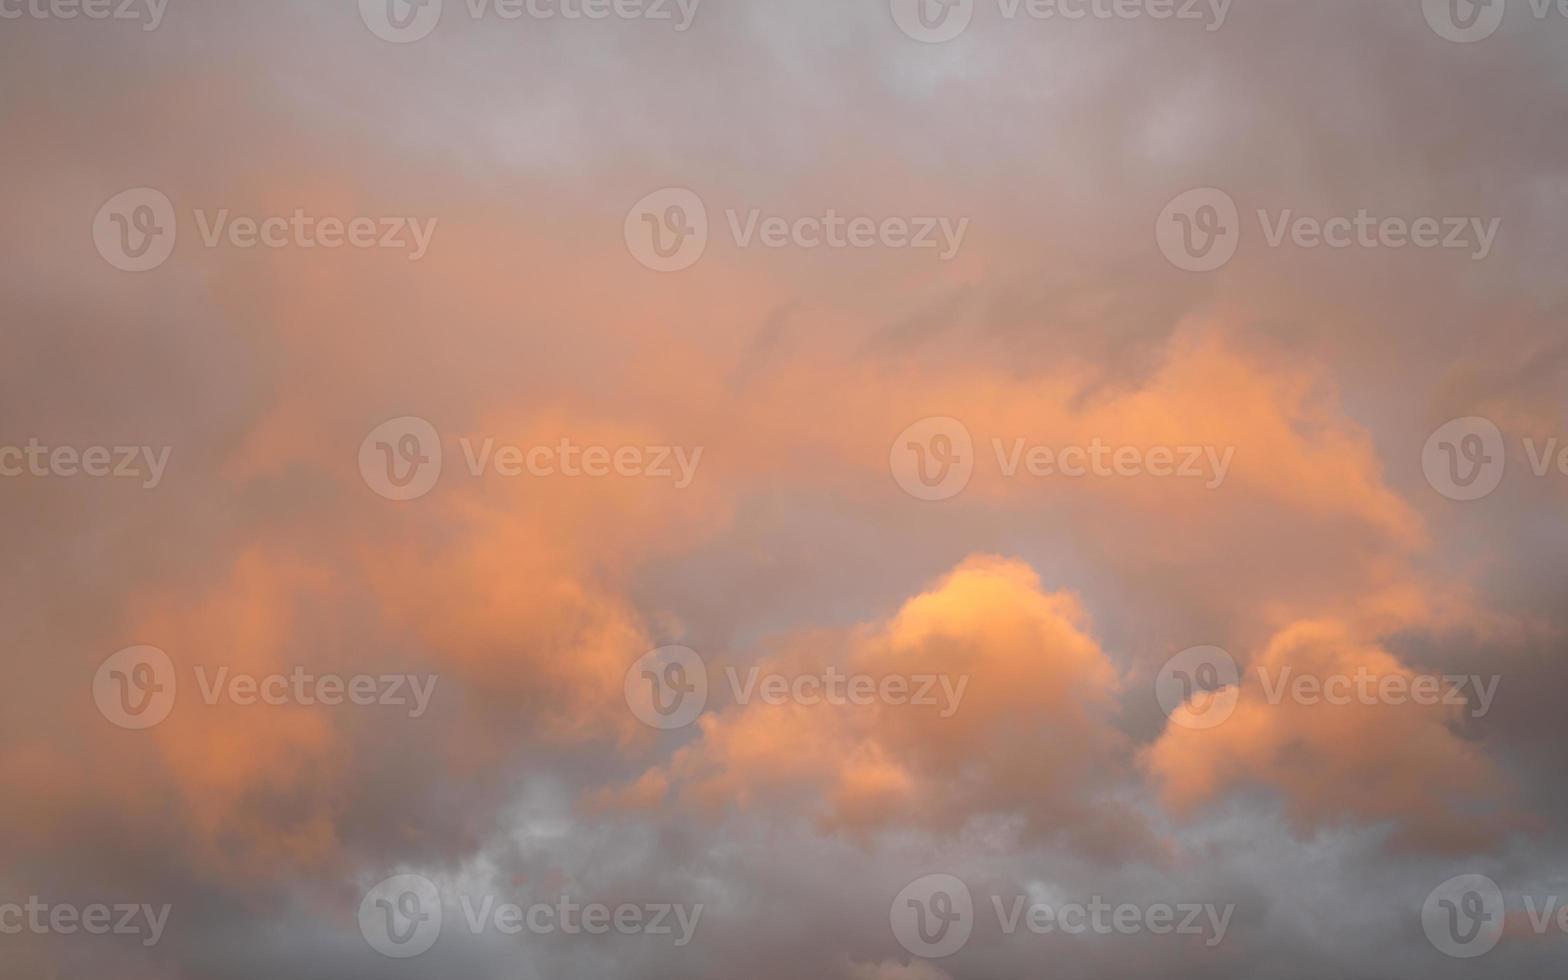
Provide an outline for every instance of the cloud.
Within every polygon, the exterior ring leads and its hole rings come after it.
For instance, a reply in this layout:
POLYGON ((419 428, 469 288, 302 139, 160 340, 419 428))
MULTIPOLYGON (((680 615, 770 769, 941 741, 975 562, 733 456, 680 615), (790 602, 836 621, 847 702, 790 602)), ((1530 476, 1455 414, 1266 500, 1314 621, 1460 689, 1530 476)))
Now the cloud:
MULTIPOLYGON (((1454 853, 1485 851, 1499 844, 1514 818, 1507 810, 1511 783, 1480 745, 1458 734, 1465 706, 1448 701, 1457 691, 1446 681, 1437 684, 1439 703, 1420 703, 1406 694, 1403 704, 1377 694, 1397 678, 1406 692, 1417 673, 1383 649, 1334 622, 1300 622, 1281 631, 1244 671, 1235 713, 1217 728, 1186 727, 1174 719, 1161 737, 1143 753, 1143 762, 1167 806, 1188 816, 1227 793, 1258 785, 1279 794, 1294 828, 1304 835, 1341 824, 1390 826, 1395 847, 1454 853), (1306 696, 1291 694, 1302 677, 1315 683, 1306 696)), ((1470 707, 1477 707, 1477 692, 1469 690, 1470 707)))
MULTIPOLYGON (((667 787, 684 805, 710 810, 764 808, 813 815, 825 830, 861 835, 906 827, 955 835, 976 818, 991 816, 1016 821, 1024 838, 1058 840, 1105 854, 1146 848, 1142 828, 1114 802, 1127 768, 1128 745, 1111 723, 1121 681, 1092 635, 1079 602, 1070 594, 1045 592, 1035 571, 1015 560, 980 555, 963 563, 886 620, 836 634, 827 631, 788 639, 783 652, 756 663, 756 677, 821 674, 828 668, 875 679, 941 677, 958 699, 932 696, 931 704, 769 704, 756 700, 701 717, 702 738, 644 776, 630 799, 657 806, 655 790, 667 787)), ((749 687, 746 668, 730 666, 727 674, 749 687)))
MULTIPOLYGON (((1257 0, 1212 34, 1174 21, 1008 21, 985 7, 965 36, 943 47, 910 42, 880 3, 705 4, 689 33, 612 20, 471 21, 456 1, 427 43, 389 46, 366 31, 353 2, 173 5, 162 27, 25 18, 0 31, 0 116, 29 137, 0 145, 8 352, 0 371, 1 443, 151 443, 175 450, 156 494, 76 480, 0 480, 7 546, 0 609, 9 631, 0 714, 6 894, 177 901, 171 932, 146 966, 122 948, 30 938, 6 947, 23 971, 233 980, 399 975, 366 948, 352 921, 361 881, 406 865, 440 871, 516 846, 551 867, 559 849, 602 886, 629 865, 659 884, 699 879, 726 926, 679 957, 591 945, 551 947, 542 974, 648 978, 853 972, 927 979, 1027 972, 1042 952, 985 939, 940 971, 904 961, 887 932, 886 893, 941 863, 984 880, 1073 878, 1087 892, 1115 878, 1133 896, 1236 888, 1248 901, 1221 961, 1179 960, 1168 947, 1049 950, 1062 977, 1140 974, 1270 977, 1306 961, 1320 973, 1462 976, 1425 946, 1408 913, 1434 881, 1490 860, 1515 883, 1561 863, 1563 755, 1562 481, 1511 475, 1489 501, 1453 507, 1424 484, 1419 449, 1436 424, 1473 412, 1542 441, 1561 430, 1562 129, 1561 20, 1515 17, 1487 44, 1447 45, 1410 4, 1257 0), (715 704, 696 732, 655 736, 625 710, 621 674, 647 648, 677 641, 702 649, 716 668, 968 672, 960 711, 715 704), (1331 670, 1367 665, 1391 677, 1448 668, 1505 674, 1493 713, 1461 724, 1447 708, 1258 706, 1255 667, 1331 670), (466 476, 458 438, 550 443, 560 439, 706 446, 694 487, 466 476), (1502 219, 1493 257, 1266 247, 1250 217, 1259 209, 1324 217, 1364 209, 1407 218, 1441 211, 1502 219), (191 670, 289 670, 439 674, 430 714, 200 704, 191 670), (938 213, 970 222, 959 256, 735 247, 725 231, 728 209, 782 215, 938 213), (374 213, 440 218, 428 255, 203 246, 195 208, 241 215, 374 213), (1224 484, 1004 477, 993 449, 1028 444, 1196 444, 1236 450, 1224 484), (1222 643, 1249 668, 1242 709, 1218 731, 1167 730, 1148 683, 1165 656, 1196 643, 1222 643), (1182 274, 1158 255, 1148 226, 1174 194, 1210 184, 1227 188, 1249 222, 1235 262, 1211 276, 1182 274), (91 706, 91 677, 105 655, 136 641, 164 647, 188 682, 171 720, 150 733, 114 730, 91 706), (429 498, 398 507, 367 492, 353 456, 372 425, 412 412, 447 436, 450 470, 429 498), (183 237, 167 266, 139 277, 117 273, 95 255, 88 225, 109 195, 145 183, 176 201, 183 237), (675 183, 702 194, 716 233, 697 267, 664 277, 638 266, 619 235, 630 202, 675 183), (969 489, 935 507, 902 494, 887 468, 892 437, 936 414, 962 419, 980 452, 969 489)), ((452 976, 515 976, 535 952, 446 941, 431 960, 452 976)), ((1503 948, 1487 961, 1502 976, 1549 969, 1503 948)))

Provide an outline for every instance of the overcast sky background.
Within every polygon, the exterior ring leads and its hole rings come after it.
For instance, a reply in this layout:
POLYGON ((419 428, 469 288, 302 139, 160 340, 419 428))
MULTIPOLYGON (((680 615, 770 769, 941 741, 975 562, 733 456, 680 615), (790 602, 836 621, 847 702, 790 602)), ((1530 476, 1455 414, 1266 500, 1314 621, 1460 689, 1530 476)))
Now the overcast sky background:
POLYGON ((1516 977, 1562 969, 1568 934, 1530 930, 1524 903, 1568 894, 1568 621, 1563 600, 1568 473, 1532 474, 1520 440, 1568 442, 1564 259, 1568 252, 1568 18, 1510 0, 1501 29, 1476 44, 1444 39, 1415 0, 1236 0, 1216 30, 1182 19, 1011 20, 982 0, 961 37, 927 45, 901 31, 886 0, 704 0, 686 31, 648 20, 476 19, 452 0, 429 38, 401 45, 376 37, 352 0, 170 1, 160 23, 23 16, 0 20, 0 446, 170 446, 160 485, 82 477, 1 477, 0 902, 170 904, 163 939, 0 934, 6 977, 196 980, 591 977, 918 980, 1019 977, 1516 977), (717 682, 698 724, 662 734, 638 722, 622 695, 630 664, 664 644, 687 645, 721 670, 958 671, 971 678, 959 713, 740 704, 717 682), (1499 677, 1490 711, 1381 705, 1338 712, 1262 702, 1256 666, 1499 677), (702 904, 696 938, 467 935, 458 897, 550 903, 563 893, 582 901, 702 904), (1171 936, 1001 935, 989 897, 1236 905, 1223 943, 1171 936), (423 718, 389 707, 203 705, 194 670, 318 672, 435 674, 440 686, 423 718), (468 477, 459 438, 512 443, 704 447, 695 481, 468 477), (1187 444, 1235 448, 1226 482, 1002 477, 991 439, 1057 446, 1187 444), (819 215, 967 219, 959 251, 737 247, 724 214, 819 215), (397 217, 438 221, 428 250, 204 247, 197 213, 397 217), (1255 215, 1355 216, 1473 218, 1498 227, 1491 250, 1269 247, 1255 215), (442 939, 418 959, 388 960, 368 945, 356 918, 367 888, 400 872, 427 876, 449 901, 442 939), (1162 664, 1199 644, 1225 648, 1247 676, 1235 718, 1206 732, 1170 723, 1154 695, 1162 664), (114 727, 93 703, 93 676, 117 649, 162 648, 181 673, 180 701, 166 722, 141 733, 114 727), (393 503, 366 487, 357 459, 367 432, 402 415, 427 419, 442 434, 447 466, 427 497, 393 503), (1462 873, 1491 876, 1508 899, 1509 930, 1484 959, 1446 957, 1423 931, 1422 906, 1436 886, 1462 873), (959 954, 928 963, 899 945, 888 918, 900 889, 932 872, 963 878, 980 913, 959 954), (950 501, 914 500, 889 472, 895 437, 930 416, 959 418, 976 439, 976 476, 950 501), (713 234, 699 263, 670 274, 640 265, 622 233, 633 204, 662 187, 688 188, 705 203, 713 234), (1235 259, 1213 273, 1184 272, 1163 256, 1153 229, 1169 201, 1208 186, 1235 199, 1244 229, 1235 259), (1492 419, 1508 440, 1507 475, 1484 500, 1448 500, 1423 475, 1423 449, 1438 426, 1467 415, 1492 419), (149 273, 120 272, 94 248, 93 218, 112 196, 156 187, 179 216, 174 255, 149 273))

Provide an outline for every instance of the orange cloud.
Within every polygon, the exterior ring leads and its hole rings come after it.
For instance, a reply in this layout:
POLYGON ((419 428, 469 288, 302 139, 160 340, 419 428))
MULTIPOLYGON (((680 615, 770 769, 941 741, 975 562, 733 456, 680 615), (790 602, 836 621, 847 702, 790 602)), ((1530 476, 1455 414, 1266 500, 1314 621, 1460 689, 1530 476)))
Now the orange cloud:
POLYGON ((961 695, 950 713, 943 704, 750 703, 703 716, 702 738, 644 777, 622 801, 652 803, 657 790, 667 788, 688 805, 709 809, 768 806, 815 816, 825 829, 862 835, 899 826, 955 833, 977 816, 992 815, 1014 820, 1025 837, 1063 839, 1101 852, 1143 844, 1140 827, 1110 802, 1127 770, 1127 746, 1110 721, 1121 682, 1088 629, 1082 609, 1073 595, 1045 592, 1035 572, 1019 561, 981 556, 965 562, 887 620, 842 634, 796 637, 783 654, 762 661, 758 674, 796 677, 836 665, 849 676, 944 676, 961 695))
POLYGON ((1184 815, 1244 785, 1264 786, 1278 793, 1295 829, 1303 834, 1338 825, 1390 824, 1395 846, 1462 852, 1487 849, 1504 826, 1508 783, 1478 745, 1454 733, 1463 708, 1445 703, 1399 703, 1377 696, 1375 684, 1388 677, 1409 684, 1416 672, 1375 644, 1360 639, 1339 623, 1301 622, 1281 631, 1243 674, 1239 700, 1232 716, 1218 727, 1197 730, 1172 722, 1141 759, 1167 806, 1184 815), (1305 698, 1293 695, 1295 679, 1355 678, 1365 674, 1370 698, 1340 683, 1331 692, 1339 703, 1330 702, 1310 688, 1305 698))

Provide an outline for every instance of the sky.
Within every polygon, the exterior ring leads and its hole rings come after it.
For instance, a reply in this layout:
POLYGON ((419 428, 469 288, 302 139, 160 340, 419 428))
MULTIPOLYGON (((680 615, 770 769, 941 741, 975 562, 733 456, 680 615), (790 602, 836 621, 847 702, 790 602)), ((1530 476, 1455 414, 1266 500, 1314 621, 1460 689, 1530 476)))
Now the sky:
POLYGON ((698 979, 962 980, 1021 977, 1445 978, 1543 976, 1568 961, 1568 630, 1560 571, 1568 546, 1568 340, 1561 264, 1568 251, 1568 11, 1537 0, 528 0, 0 0, 0 520, 8 560, 0 565, 0 974, 25 980, 698 979))

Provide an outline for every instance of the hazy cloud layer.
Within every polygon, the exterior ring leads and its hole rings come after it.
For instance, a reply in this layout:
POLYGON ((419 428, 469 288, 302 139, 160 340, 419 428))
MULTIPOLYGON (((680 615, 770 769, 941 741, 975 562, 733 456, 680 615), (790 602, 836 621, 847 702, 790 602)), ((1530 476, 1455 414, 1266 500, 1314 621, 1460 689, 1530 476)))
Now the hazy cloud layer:
POLYGON ((0 447, 144 448, 167 465, 128 476, 0 475, 6 680, 0 694, 0 928, 7 903, 169 905, 161 936, 0 929, 0 973, 26 978, 519 977, 833 977, 855 980, 1052 976, 1520 976, 1559 964, 1568 935, 1534 928, 1527 911, 1568 890, 1562 589, 1565 410, 1563 49, 1568 19, 1512 0, 1495 36, 1465 45, 1440 37, 1417 2, 1234 3, 1218 29, 1182 19, 1036 19, 981 2, 961 37, 926 45, 900 31, 888 2, 700 3, 691 22, 481 17, 451 0, 428 39, 397 45, 376 37, 354 2, 172 3, 157 21, 21 13, 0 21, 0 297, 0 447), (1234 906, 1222 942, 1189 935, 1003 932, 996 908, 1092 902, 1234 906), (582 904, 702 907, 692 938, 472 930, 474 904, 553 905, 565 895, 582 904), (1473 219, 1496 232, 1481 260, 1474 249, 1270 246, 1280 221, 1358 216, 1473 219), (957 250, 743 245, 748 218, 824 216, 965 222, 957 250), (728 677, 821 675, 963 677, 956 705, 742 703, 728 677), (428 247, 352 248, 239 246, 212 222, 292 215, 413 219, 428 247), (1240 248, 1223 269, 1185 273, 1161 253, 1155 222, 1179 193, 1218 187, 1238 205, 1240 248), (902 889, 930 873, 959 876, 973 895, 974 935, 955 956, 927 962, 903 945, 889 920, 902 889), (1444 880, 1473 873, 1499 883, 1508 933, 1484 959, 1445 957, 1423 926, 1423 903, 1444 880), (380 956, 359 922, 368 889, 402 872, 426 877, 442 895, 442 938, 418 959, 380 956), (94 242, 95 215, 114 195, 145 186, 168 196, 179 232, 171 258, 148 273, 114 269, 94 242), (708 212, 707 251, 684 272, 653 272, 626 242, 628 208, 664 187, 688 188, 708 212), (360 464, 367 432, 404 415, 429 420, 445 455, 439 483, 416 501, 385 500, 360 464), (689 725, 659 731, 628 706, 627 671, 651 649, 687 646, 706 664, 707 706, 689 725), (94 696, 101 664, 137 644, 165 652, 179 690, 168 719, 142 732, 117 726, 94 696), (1477 678, 1456 702, 1330 704, 1267 696, 1281 674, 1477 678), (899 486, 900 433, 940 416, 971 435, 973 475, 950 500, 918 500, 899 486), (1505 438, 1507 472, 1483 500, 1445 497, 1428 436, 1467 415, 1491 419, 1505 438), (1235 714, 1207 729, 1157 700, 1172 655, 1212 644, 1235 659, 1235 714), (230 678, 404 676, 394 703, 250 702, 230 678), (670 475, 566 476, 562 443, 665 453, 670 475), (1143 473, 1063 476, 1061 448, 1135 449, 1143 473), (1151 475, 1156 450, 1196 448, 1189 477, 1151 475))

